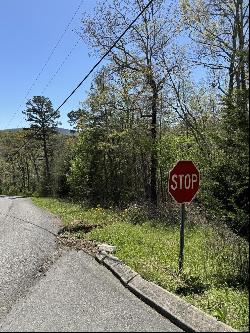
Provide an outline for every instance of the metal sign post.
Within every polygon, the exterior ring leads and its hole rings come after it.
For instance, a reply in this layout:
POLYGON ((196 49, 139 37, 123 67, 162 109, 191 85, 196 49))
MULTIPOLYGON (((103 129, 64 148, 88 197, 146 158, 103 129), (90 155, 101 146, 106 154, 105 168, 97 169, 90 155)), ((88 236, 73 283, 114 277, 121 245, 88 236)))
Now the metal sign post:
POLYGON ((182 203, 181 206, 181 210, 180 215, 181 215, 180 232, 180 244, 179 261, 179 273, 182 272, 183 267, 184 255, 184 236, 185 218, 185 203, 182 203))

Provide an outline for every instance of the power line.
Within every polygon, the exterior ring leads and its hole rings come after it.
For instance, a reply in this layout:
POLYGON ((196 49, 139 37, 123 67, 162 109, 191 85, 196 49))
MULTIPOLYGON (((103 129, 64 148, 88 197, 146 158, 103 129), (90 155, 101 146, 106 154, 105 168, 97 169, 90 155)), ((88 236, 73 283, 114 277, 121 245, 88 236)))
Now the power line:
MULTIPOLYGON (((147 9, 152 3, 155 0, 150 0, 148 3, 135 18, 128 26, 124 31, 115 41, 104 54, 99 60, 91 69, 88 73, 81 81, 71 93, 65 99, 61 104, 48 118, 48 120, 50 120, 68 100, 76 91, 90 75, 95 69, 111 51, 126 33, 132 26, 137 20, 147 9)), ((8 158, 7 157, 7 162, 11 159, 13 160, 13 157, 17 155, 21 149, 25 147, 30 140, 38 133, 42 130, 39 128, 33 132, 27 140, 17 151, 12 154, 12 158, 8 158)))
POLYGON ((71 55, 72 53, 75 49, 79 43, 81 39, 82 38, 78 38, 77 42, 75 43, 71 49, 62 62, 52 76, 43 89, 41 93, 42 96, 48 87, 50 85, 57 75, 62 68, 65 63, 71 55))
MULTIPOLYGON (((48 57, 40 71, 37 75, 33 81, 31 85, 27 91, 24 98, 25 101, 30 92, 33 88, 37 82, 43 72, 47 66, 49 62, 56 50, 59 45, 64 37, 70 26, 78 12, 84 0, 81 0, 78 6, 75 11, 70 20, 66 26, 63 32, 59 38, 55 45, 52 49, 48 57)), ((19 112, 22 105, 21 103, 18 107, 18 111, 15 112, 10 119, 5 127, 7 128, 12 121, 19 112)))

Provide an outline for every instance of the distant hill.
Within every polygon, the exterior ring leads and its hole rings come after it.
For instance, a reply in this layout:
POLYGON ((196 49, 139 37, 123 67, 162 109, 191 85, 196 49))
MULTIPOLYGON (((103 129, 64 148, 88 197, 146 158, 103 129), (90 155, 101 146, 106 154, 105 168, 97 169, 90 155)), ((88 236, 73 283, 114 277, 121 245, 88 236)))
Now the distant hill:
MULTIPOLYGON (((57 128, 57 130, 60 134, 67 135, 73 135, 77 132, 74 130, 62 128, 57 128)), ((0 132, 6 132, 4 131, 8 132, 7 131, 13 132, 21 130, 23 128, 14 128, 10 129, 3 129, 1 130, 0 128, 0 132)))
POLYGON ((57 130, 60 134, 69 135, 73 135, 77 132, 75 130, 62 128, 57 128, 57 130))

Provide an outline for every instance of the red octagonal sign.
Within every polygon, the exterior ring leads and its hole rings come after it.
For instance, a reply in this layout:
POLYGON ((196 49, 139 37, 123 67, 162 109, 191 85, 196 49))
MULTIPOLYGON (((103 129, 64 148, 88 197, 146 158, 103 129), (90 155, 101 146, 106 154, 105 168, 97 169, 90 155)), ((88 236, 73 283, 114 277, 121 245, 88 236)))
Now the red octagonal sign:
POLYGON ((199 188, 200 177, 199 172, 197 168, 192 161, 181 160, 177 162, 173 169, 169 172, 168 191, 175 200, 179 203, 190 203, 193 199, 199 188))

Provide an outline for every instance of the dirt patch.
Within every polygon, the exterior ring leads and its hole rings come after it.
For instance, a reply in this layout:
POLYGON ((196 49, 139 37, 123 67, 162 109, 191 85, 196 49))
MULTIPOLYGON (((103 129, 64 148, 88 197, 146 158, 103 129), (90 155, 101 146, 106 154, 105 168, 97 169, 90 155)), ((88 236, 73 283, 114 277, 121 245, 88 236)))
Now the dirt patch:
POLYGON ((72 233, 81 231, 85 233, 91 232, 93 229, 98 228, 102 228, 103 226, 104 225, 96 224, 89 224, 85 221, 79 220, 73 220, 69 225, 62 227, 58 234, 60 235, 65 233, 66 232, 72 233))
POLYGON ((96 242, 84 239, 84 235, 78 236, 80 235, 76 233, 86 233, 91 232, 93 229, 98 228, 103 228, 105 224, 99 225, 101 224, 90 224, 86 221, 82 220, 73 220, 66 226, 62 227, 58 233, 57 239, 58 241, 58 245, 62 248, 72 248, 76 250, 82 250, 86 252, 91 255, 94 255, 99 252, 98 245, 96 242))
POLYGON ((63 247, 72 248, 78 251, 81 250, 85 251, 86 252, 91 255, 94 255, 99 252, 98 250, 97 243, 96 243, 93 241, 88 240, 84 239, 80 239, 69 233, 64 233, 66 234, 59 235, 57 238, 58 242, 60 247, 63 247))

